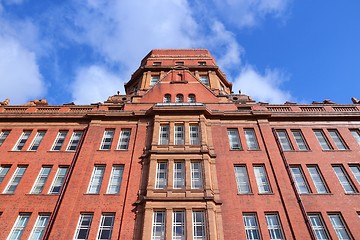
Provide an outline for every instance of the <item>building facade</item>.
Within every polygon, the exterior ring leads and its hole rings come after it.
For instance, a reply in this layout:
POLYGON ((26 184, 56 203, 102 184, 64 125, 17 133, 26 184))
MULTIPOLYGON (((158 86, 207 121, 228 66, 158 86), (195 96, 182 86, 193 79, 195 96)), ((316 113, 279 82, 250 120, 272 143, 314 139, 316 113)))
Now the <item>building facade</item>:
POLYGON ((20 106, 9 105, 7 100, 0 104, 0 239, 193 239, 197 240, 270 239, 360 239, 360 108, 360 103, 354 99, 354 104, 341 105, 327 101, 305 105, 288 102, 280 105, 254 102, 248 95, 232 93, 232 86, 209 52, 203 49, 186 49, 182 50, 152 50, 141 62, 140 66, 125 85, 125 95, 113 95, 102 103, 86 105, 65 104, 59 106, 49 105, 46 100, 36 100, 20 106))

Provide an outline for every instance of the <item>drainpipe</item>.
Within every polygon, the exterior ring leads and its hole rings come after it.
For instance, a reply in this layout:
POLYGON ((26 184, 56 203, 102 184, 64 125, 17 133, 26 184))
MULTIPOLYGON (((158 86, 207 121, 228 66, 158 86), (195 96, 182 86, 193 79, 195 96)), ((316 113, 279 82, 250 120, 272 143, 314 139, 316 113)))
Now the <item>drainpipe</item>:
POLYGON ((301 197, 296 188, 295 183, 292 176, 290 169, 290 167, 287 161, 286 157, 282 148, 278 137, 274 128, 272 128, 272 131, 274 136, 284 164, 289 178, 293 189, 295 193, 296 197, 298 203, 307 227, 309 232, 312 239, 315 240, 316 238, 312 229, 311 225, 309 221, 306 213, 305 208, 301 199, 301 197))
MULTIPOLYGON (((131 172, 133 160, 134 158, 134 153, 137 137, 138 128, 139 122, 136 123, 135 136, 134 138, 132 150, 130 163, 129 167, 129 171, 127 179, 127 184, 126 186, 124 200, 122 209, 121 220, 119 229, 118 238, 120 240, 120 236, 122 227, 124 222, 123 221, 125 208, 125 204, 127 199, 128 190, 129 186, 131 172)), ((136 220, 135 223, 136 225, 136 220)))
POLYGON ((71 163, 70 165, 64 181, 58 198, 54 209, 52 214, 51 215, 48 223, 44 233, 43 239, 45 240, 49 239, 50 234, 60 207, 62 201, 71 176, 77 160, 85 138, 90 124, 89 122, 88 125, 84 130, 81 138, 77 147, 71 163))

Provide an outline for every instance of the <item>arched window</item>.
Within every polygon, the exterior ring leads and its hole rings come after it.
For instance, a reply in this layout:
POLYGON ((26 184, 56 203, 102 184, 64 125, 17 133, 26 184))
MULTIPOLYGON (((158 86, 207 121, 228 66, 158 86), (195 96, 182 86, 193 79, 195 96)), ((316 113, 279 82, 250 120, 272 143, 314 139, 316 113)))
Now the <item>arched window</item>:
POLYGON ((171 101, 171 95, 169 94, 165 94, 163 100, 164 103, 170 103, 171 101))
POLYGON ((177 94, 176 97, 175 102, 178 103, 182 103, 184 99, 183 95, 181 94, 177 94))
POLYGON ((193 94, 189 94, 188 97, 188 103, 195 103, 196 101, 195 95, 193 94))

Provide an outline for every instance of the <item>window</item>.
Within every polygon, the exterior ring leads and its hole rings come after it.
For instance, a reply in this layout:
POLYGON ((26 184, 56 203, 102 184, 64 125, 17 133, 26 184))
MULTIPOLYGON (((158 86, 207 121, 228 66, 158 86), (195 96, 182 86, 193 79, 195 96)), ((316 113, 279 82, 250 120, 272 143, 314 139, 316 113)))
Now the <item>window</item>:
POLYGON ((59 167, 58 169, 55 177, 49 192, 49 194, 56 194, 60 193, 61 188, 68 170, 68 167, 59 167))
POLYGON ((238 130, 236 129, 228 129, 227 131, 228 133, 228 137, 231 151, 232 150, 240 150, 242 149, 239 137, 238 130))
POLYGON ((165 189, 167 186, 167 166, 167 162, 158 162, 157 165, 156 179, 155 188, 158 189, 165 189))
POLYGON ((29 238, 29 240, 41 240, 45 231, 45 229, 49 220, 50 216, 50 214, 46 213, 41 213, 43 214, 39 214, 39 216, 38 216, 33 229, 29 238))
POLYGON ((339 150, 344 150, 348 149, 340 135, 338 131, 331 129, 333 130, 328 130, 329 133, 336 146, 339 150))
POLYGON ((272 214, 265 214, 266 222, 270 237, 271 240, 280 240, 284 239, 284 235, 283 234, 281 225, 278 214, 274 213, 270 213, 272 214))
POLYGON ((179 61, 175 62, 175 65, 178 66, 183 66, 184 64, 184 62, 182 61, 179 61))
POLYGON ((271 193, 271 190, 267 175, 264 166, 254 166, 254 171, 258 188, 260 194, 261 193, 271 193))
POLYGON ((246 239, 256 240, 257 239, 261 239, 260 231, 259 230, 258 223, 257 219, 256 214, 250 213, 248 214, 243 214, 244 226, 245 224, 246 239))
POLYGON ((98 234, 97 239, 111 239, 112 232, 114 223, 115 214, 113 213, 103 213, 101 217, 100 223, 99 230, 98 234))
POLYGON ((161 62, 153 62, 153 66, 161 66, 161 62))
POLYGON ((352 237, 350 237, 350 235, 348 231, 340 214, 331 214, 327 215, 329 216, 331 223, 335 231, 338 238, 339 239, 352 239, 352 237))
POLYGON ((198 145, 200 144, 199 133, 199 126, 194 124, 191 124, 189 127, 190 140, 190 144, 193 145, 198 145))
POLYGON ((184 98, 182 94, 177 94, 175 100, 176 103, 183 103, 184 102, 184 98))
POLYGON ((203 84, 208 86, 209 84, 209 79, 208 75, 201 75, 199 76, 200 82, 204 83, 203 84))
POLYGON ((19 166, 14 173, 6 188, 3 193, 10 194, 14 193, 17 187, 27 168, 27 166, 19 166))
POLYGON ((123 165, 115 165, 112 167, 112 171, 111 174, 107 191, 108 194, 116 194, 120 193, 120 189, 122 178, 124 167, 123 165))
POLYGON ((65 139, 68 132, 69 131, 59 131, 59 132, 56 138, 51 150, 54 151, 60 151, 65 139))
POLYGON ((95 194, 99 193, 101 186, 105 169, 105 166, 101 165, 97 166, 94 167, 94 168, 90 182, 87 193, 94 194, 95 194))
MULTIPOLYGON (((357 180, 358 184, 360 184, 360 166, 358 165, 350 165, 350 168, 354 176, 357 180)), ((1 182, 1 174, 0 175, 0 184, 1 182)), ((1 172, 1 169, 0 171, 1 172)))
MULTIPOLYGON (((355 129, 351 129, 351 131, 350 129, 351 133, 358 144, 360 145, 360 134, 359 130, 355 129)), ((1 146, 1 141, 0 144, 1 146)))
POLYGON ((184 143, 184 125, 182 124, 175 124, 174 129, 174 144, 177 145, 183 145, 184 143))
POLYGON ((169 125, 160 125, 159 138, 159 144, 161 145, 165 145, 169 144, 169 125))
POLYGON ((111 148, 112 143, 114 135, 114 131, 116 130, 113 129, 107 129, 109 130, 105 130, 102 141, 100 148, 102 150, 110 150, 111 148))
POLYGON ((290 167, 292 176, 295 182, 296 187, 297 191, 301 194, 308 193, 310 192, 309 189, 308 185, 305 179, 302 171, 300 166, 292 166, 290 167))
POLYGON ((277 130, 276 132, 281 146, 283 151, 289 151, 293 150, 293 148, 288 137, 286 130, 277 130))
POLYGON ((69 144, 67 148, 67 151, 75 151, 80 140, 82 136, 83 132, 81 131, 74 131, 70 140, 69 144))
POLYGON ((25 131, 23 132, 15 146, 14 145, 13 151, 21 151, 23 147, 28 139, 32 131, 31 130, 29 131, 25 131))
POLYGON ((183 161, 175 161, 174 164, 174 170, 173 187, 175 189, 181 189, 185 187, 185 162, 183 161))
POLYGON ((349 178, 347 174, 342 166, 333 166, 333 169, 346 193, 355 193, 355 189, 351 182, 350 182, 349 178))
POLYGON ((129 129, 122 129, 120 135, 120 137, 117 149, 120 150, 127 150, 129 145, 131 130, 129 129))
POLYGON ((323 151, 324 150, 332 150, 332 148, 327 139, 323 131, 321 130, 314 130, 314 133, 323 151))
POLYGON ((9 170, 11 166, 7 165, 1 165, 0 168, 0 184, 1 184, 6 175, 9 170))
POLYGON ((5 130, 1 132, 0 133, 0 146, 1 146, 9 134, 11 132, 9 130, 5 130))
POLYGON ((196 102, 196 98, 194 94, 189 94, 188 97, 188 103, 195 103, 196 102))
POLYGON ((307 151, 308 149, 308 147, 306 143, 302 134, 301 130, 291 130, 293 136, 296 142, 298 149, 298 150, 303 151, 307 151))
POLYGON ((31 191, 31 194, 40 194, 42 191, 48 177, 50 173, 52 167, 50 166, 46 166, 48 167, 42 167, 36 181, 35 182, 33 187, 31 191))
POLYGON ((152 240, 165 240, 165 211, 154 211, 153 215, 152 232, 152 240))
POLYGON ((185 225, 185 211, 175 211, 173 212, 173 216, 172 235, 172 240, 185 240, 186 235, 185 234, 186 230, 185 225))
POLYGON ((308 218, 315 236, 317 240, 325 240, 329 239, 329 237, 326 229, 321 216, 320 214, 308 214, 308 218))
POLYGON ((38 148, 41 142, 45 135, 46 131, 38 131, 35 137, 28 150, 31 151, 36 151, 38 148))
POLYGON ((92 221, 93 215, 92 213, 83 213, 85 214, 80 214, 80 216, 79 220, 75 234, 74 239, 88 239, 88 236, 90 229, 92 221))
POLYGON ((152 75, 150 81, 150 86, 152 86, 156 84, 160 79, 160 75, 152 75))
POLYGON ((254 129, 244 129, 245 136, 247 145, 248 146, 248 150, 258 150, 259 148, 259 146, 256 138, 254 129))
POLYGON ((170 103, 171 101, 171 95, 169 94, 165 94, 164 97, 163 102, 166 103, 170 103))
POLYGON ((313 182, 314 182, 315 188, 316 186, 317 193, 327 193, 329 192, 325 184, 322 176, 318 167, 316 166, 309 166, 307 167, 313 182))
POLYGON ((198 66, 206 66, 206 62, 204 61, 199 61, 198 64, 198 66))
POLYGON ((238 192, 240 194, 246 194, 251 193, 251 189, 250 187, 249 180, 246 168, 246 166, 242 166, 240 165, 234 167, 236 180, 237 184, 238 192))
POLYGON ((20 240, 26 226, 29 220, 31 214, 29 213, 20 213, 9 235, 7 239, 10 240, 20 240))
POLYGON ((193 211, 192 215, 193 223, 193 240, 205 240, 206 238, 205 216, 205 212, 203 211, 193 211))
POLYGON ((191 188, 194 189, 201 189, 203 188, 202 171, 202 167, 200 162, 191 162, 191 188))

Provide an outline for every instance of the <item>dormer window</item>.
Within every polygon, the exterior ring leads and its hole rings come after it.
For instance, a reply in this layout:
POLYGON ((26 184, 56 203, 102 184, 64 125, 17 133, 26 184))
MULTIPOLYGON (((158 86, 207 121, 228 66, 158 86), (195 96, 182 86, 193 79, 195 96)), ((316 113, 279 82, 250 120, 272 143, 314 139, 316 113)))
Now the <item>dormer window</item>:
POLYGON ((163 102, 166 103, 170 103, 171 101, 171 95, 169 94, 165 94, 164 97, 163 102))
POLYGON ((182 94, 177 94, 176 97, 175 102, 178 103, 183 103, 184 98, 182 94))
POLYGON ((198 66, 206 66, 206 62, 204 61, 199 61, 198 64, 198 66))
POLYGON ((199 78, 202 83, 208 86, 209 86, 209 79, 208 75, 200 75, 199 78))
POLYGON ((188 103, 195 103, 196 101, 195 95, 193 94, 189 94, 188 97, 188 103))
POLYGON ((152 86, 156 84, 159 80, 160 79, 160 75, 152 75, 151 78, 150 82, 150 86, 152 86))
POLYGON ((153 66, 161 66, 161 62, 153 62, 153 66))
POLYGON ((174 65, 179 66, 184 66, 184 62, 183 61, 179 61, 174 63, 176 64, 174 65))

